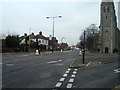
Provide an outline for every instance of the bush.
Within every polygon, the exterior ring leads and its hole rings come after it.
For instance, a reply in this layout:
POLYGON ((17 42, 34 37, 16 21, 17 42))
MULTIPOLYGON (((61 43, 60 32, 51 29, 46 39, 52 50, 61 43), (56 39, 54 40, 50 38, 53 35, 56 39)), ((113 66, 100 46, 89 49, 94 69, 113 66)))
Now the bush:
POLYGON ((118 49, 115 48, 113 51, 113 53, 118 52, 118 49))
POLYGON ((14 48, 19 47, 19 37, 15 35, 8 35, 6 38, 5 43, 6 41, 6 46, 9 48, 14 48))

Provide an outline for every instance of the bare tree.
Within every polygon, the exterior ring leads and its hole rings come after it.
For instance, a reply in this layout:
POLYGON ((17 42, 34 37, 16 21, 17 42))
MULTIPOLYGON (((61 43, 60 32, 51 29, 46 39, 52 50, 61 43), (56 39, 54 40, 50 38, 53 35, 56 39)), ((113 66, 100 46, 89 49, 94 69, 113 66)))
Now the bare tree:
MULTIPOLYGON (((86 48, 88 48, 88 50, 97 50, 98 49, 97 46, 99 39, 99 30, 97 26, 95 25, 97 24, 91 24, 91 25, 87 27, 84 31, 85 31, 85 39, 86 37, 85 42, 86 48)), ((82 33, 80 37, 81 43, 81 47, 83 44, 83 40, 84 34, 82 33)))

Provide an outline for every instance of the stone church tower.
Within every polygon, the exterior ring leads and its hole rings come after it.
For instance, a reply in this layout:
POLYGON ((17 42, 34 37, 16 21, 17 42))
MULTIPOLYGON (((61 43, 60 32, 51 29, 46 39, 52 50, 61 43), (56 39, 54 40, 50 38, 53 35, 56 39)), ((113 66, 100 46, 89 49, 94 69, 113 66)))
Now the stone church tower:
POLYGON ((119 35, 118 37, 119 33, 120 33, 118 28, 117 27, 117 22, 115 13, 115 9, 114 5, 113 0, 102 0, 101 5, 101 13, 100 28, 100 44, 101 42, 100 47, 100 49, 101 53, 112 53, 117 50, 117 51, 119 50, 118 47, 119 46, 118 43, 119 39, 118 41, 119 35))

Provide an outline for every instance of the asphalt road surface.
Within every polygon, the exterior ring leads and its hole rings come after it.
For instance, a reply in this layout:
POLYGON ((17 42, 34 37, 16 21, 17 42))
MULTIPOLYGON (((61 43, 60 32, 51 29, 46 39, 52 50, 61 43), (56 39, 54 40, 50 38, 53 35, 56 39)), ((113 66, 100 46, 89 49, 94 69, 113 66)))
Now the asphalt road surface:
POLYGON ((7 54, 3 54, 2 59, 2 87, 5 88, 113 88, 120 84, 118 75, 120 71, 119 70, 118 55, 116 54, 91 54, 87 53, 85 59, 86 64, 84 67, 78 68, 69 68, 69 66, 75 59, 79 59, 81 63, 82 61, 82 56, 77 55, 80 53, 77 51, 67 51, 65 52, 55 52, 54 54, 50 53, 45 53, 38 56, 37 56, 33 53, 20 53, 10 54, 12 53, 7 54))

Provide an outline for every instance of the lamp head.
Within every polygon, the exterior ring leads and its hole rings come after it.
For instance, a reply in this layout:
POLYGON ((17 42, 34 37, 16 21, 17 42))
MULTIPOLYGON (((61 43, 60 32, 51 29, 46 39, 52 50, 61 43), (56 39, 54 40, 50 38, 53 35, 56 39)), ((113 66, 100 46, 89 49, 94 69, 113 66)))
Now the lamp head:
POLYGON ((59 16, 60 19, 62 16, 59 16))
POLYGON ((49 17, 45 17, 48 19, 49 19, 49 17))

